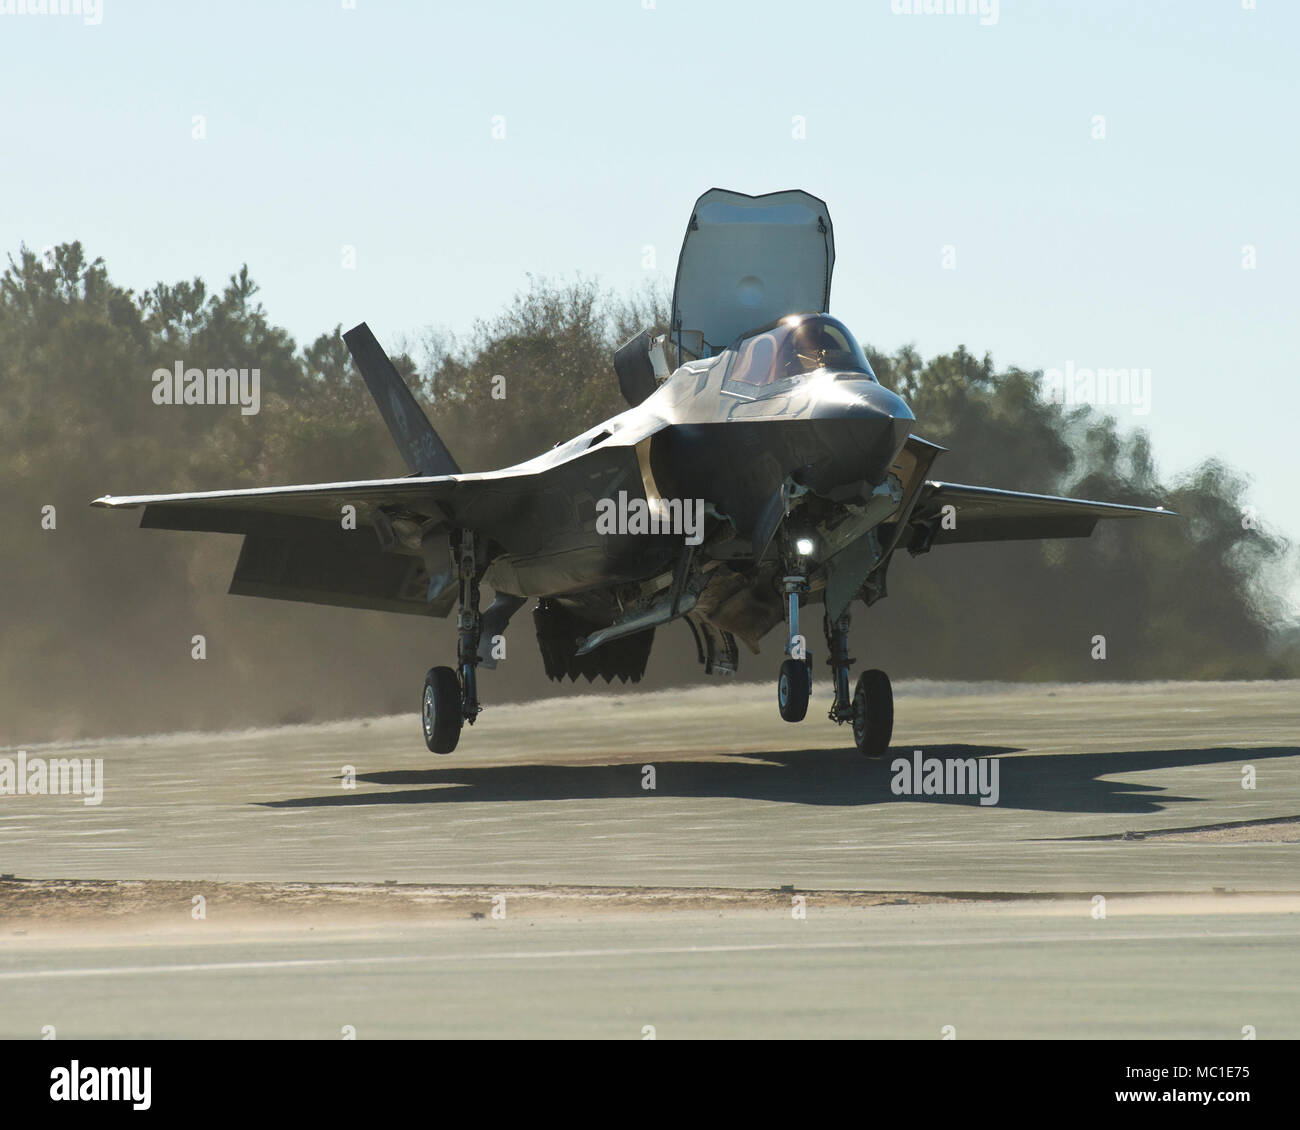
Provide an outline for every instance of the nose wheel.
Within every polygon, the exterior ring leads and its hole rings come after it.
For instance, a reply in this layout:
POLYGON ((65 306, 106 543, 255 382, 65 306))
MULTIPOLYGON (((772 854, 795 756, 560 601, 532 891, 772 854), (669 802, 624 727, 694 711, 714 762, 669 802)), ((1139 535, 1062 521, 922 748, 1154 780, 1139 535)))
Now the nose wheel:
POLYGON ((812 661, 799 630, 799 598, 808 591, 807 577, 797 574, 784 577, 783 586, 788 604, 788 640, 786 648, 787 659, 782 663, 778 678, 778 705, 781 718, 786 722, 797 723, 805 718, 811 692, 812 676, 812 661))
POLYGON ((462 728, 463 716, 460 684, 456 673, 452 668, 444 666, 430 669, 426 676, 422 701, 422 727, 427 748, 433 753, 446 754, 453 752, 457 745, 462 728))
POLYGON ((810 695, 812 674, 811 663, 805 660, 787 659, 782 663, 778 680, 778 704, 781 718, 787 722, 794 723, 802 721, 806 715, 810 695))

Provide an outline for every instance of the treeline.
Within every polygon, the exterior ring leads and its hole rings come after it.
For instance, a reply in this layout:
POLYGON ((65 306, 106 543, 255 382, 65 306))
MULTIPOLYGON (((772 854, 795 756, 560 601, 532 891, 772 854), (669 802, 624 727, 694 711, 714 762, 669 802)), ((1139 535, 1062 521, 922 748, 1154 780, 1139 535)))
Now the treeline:
MULTIPOLYGON (((7 520, 1 547, 0 742, 23 743, 59 737, 250 725, 415 710, 424 669, 454 654, 451 625, 442 621, 226 596, 239 538, 137 530, 134 517, 87 508, 97 495, 229 488, 402 474, 403 466, 335 328, 303 348, 270 320, 245 267, 217 291, 197 279, 135 293, 113 284, 104 265, 72 242, 43 257, 22 248, 0 278, 0 446, 7 520), (237 407, 158 405, 152 375, 182 362, 185 368, 257 368, 261 377, 260 413, 243 416, 237 407), (200 635, 207 658, 191 658, 200 635)), ((957 481, 1172 506, 1182 520, 1104 524, 1091 540, 951 547, 893 565, 889 599, 856 617, 855 655, 900 677, 1035 679, 1282 677, 1300 673, 1294 633, 1285 647, 1274 637, 1293 560, 1289 545, 1266 530, 1243 527, 1247 483, 1230 468, 1210 461, 1175 483, 1159 481, 1147 437, 1091 410, 1044 403, 1035 375, 959 351, 927 361, 906 349, 871 356, 881 380, 910 401, 922 436, 951 448, 934 473, 957 481), (1107 638, 1107 659, 1092 659, 1096 635, 1107 638)), ((458 339, 434 333, 388 347, 463 468, 478 469, 528 458, 624 407, 609 363, 613 348, 643 326, 665 324, 667 296, 653 289, 621 299, 580 278, 567 284, 536 280, 503 311, 458 339)), ((484 682, 488 702, 566 692, 545 682, 526 613, 511 627, 509 662, 484 682)), ((686 628, 661 628, 644 686, 671 686, 696 668, 686 628)), ((773 677, 778 649, 742 660, 742 677, 773 677)))

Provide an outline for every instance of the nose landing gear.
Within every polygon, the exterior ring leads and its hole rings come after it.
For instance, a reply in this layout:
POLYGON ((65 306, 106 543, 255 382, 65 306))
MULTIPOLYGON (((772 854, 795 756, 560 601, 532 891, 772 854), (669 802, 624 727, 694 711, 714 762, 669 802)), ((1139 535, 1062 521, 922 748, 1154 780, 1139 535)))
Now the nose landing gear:
POLYGON ((786 648, 787 659, 782 663, 778 679, 778 705, 782 720, 793 723, 802 721, 806 715, 812 684, 812 660, 806 649, 806 643, 799 631, 799 596, 808 591, 807 579, 800 574, 784 577, 783 586, 788 602, 789 636, 786 648))
POLYGON ((806 715, 811 689, 811 663, 805 660, 787 659, 782 663, 778 679, 778 704, 781 716, 784 721, 792 723, 802 721, 806 715))
POLYGON ((463 719, 461 699, 461 688, 455 671, 448 666, 430 668, 426 676, 422 702, 422 724, 426 747, 432 752, 442 754, 451 753, 456 747, 461 732, 463 719))
MULTIPOLYGON (((883 671, 876 669, 867 670, 859 678, 851 699, 849 669, 855 661, 849 654, 848 643, 850 616, 847 611, 833 622, 828 615, 824 621, 834 692, 829 719, 839 725, 851 721, 855 745, 862 754, 871 758, 883 758, 889 750, 893 725, 893 702, 891 681, 883 671)), ((805 717, 811 688, 811 660, 798 627, 799 596, 807 591, 807 580, 799 575, 784 578, 784 587, 789 603, 789 639, 786 650, 789 657, 782 663, 778 681, 778 701, 781 717, 788 722, 799 722, 805 717)))

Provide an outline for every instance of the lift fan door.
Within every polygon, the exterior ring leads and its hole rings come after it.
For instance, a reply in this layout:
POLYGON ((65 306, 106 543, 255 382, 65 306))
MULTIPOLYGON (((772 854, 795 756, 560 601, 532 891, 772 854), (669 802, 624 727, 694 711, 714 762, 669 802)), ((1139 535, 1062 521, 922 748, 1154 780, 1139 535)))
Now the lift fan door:
POLYGON ((680 253, 674 290, 672 336, 687 352, 703 356, 715 355, 742 333, 792 313, 828 311, 834 255, 833 231, 827 205, 807 192, 792 190, 754 196, 713 188, 697 199, 680 253))

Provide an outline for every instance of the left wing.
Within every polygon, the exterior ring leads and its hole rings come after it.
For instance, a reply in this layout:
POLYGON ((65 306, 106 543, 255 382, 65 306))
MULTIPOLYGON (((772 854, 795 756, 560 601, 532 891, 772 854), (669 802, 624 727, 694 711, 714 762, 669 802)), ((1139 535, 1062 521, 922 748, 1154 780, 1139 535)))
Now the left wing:
POLYGON ((140 527, 244 534, 244 541, 229 591, 236 594, 420 615, 445 616, 450 608, 450 597, 435 601, 432 583, 449 564, 446 548, 435 543, 426 555, 417 537, 424 527, 443 516, 457 489, 457 477, 440 476, 162 495, 101 497, 91 505, 114 510, 143 509, 140 527), (397 531, 404 521, 414 534, 415 545, 403 545, 397 531), (342 521, 344 506, 355 507, 355 524, 346 528, 342 521))
POLYGON ((945 482, 926 481, 910 518, 913 533, 908 548, 921 553, 934 544, 1089 536, 1099 520, 1106 518, 1132 518, 1148 516, 1177 516, 1173 510, 1035 494, 945 482))
POLYGON ((506 553, 521 556, 558 553, 590 540, 597 499, 621 488, 638 491, 642 480, 633 428, 624 437, 592 431, 530 462, 497 471, 160 495, 104 496, 91 505, 112 510, 142 510, 141 527, 243 534, 245 541, 230 591, 241 594, 434 616, 446 615, 456 594, 448 576, 450 529, 472 529, 506 553))
POLYGON ((640 482, 638 443, 665 425, 658 417, 645 416, 636 427, 621 429, 611 420, 523 464, 495 471, 463 473, 368 327, 362 322, 343 338, 412 474, 408 477, 176 494, 103 496, 91 504, 108 510, 143 509, 141 527, 243 534, 244 543, 230 591, 241 594, 425 615, 446 615, 456 594, 450 582, 450 528, 472 529, 509 553, 523 555, 556 552, 582 536, 595 507, 592 490, 640 482))

